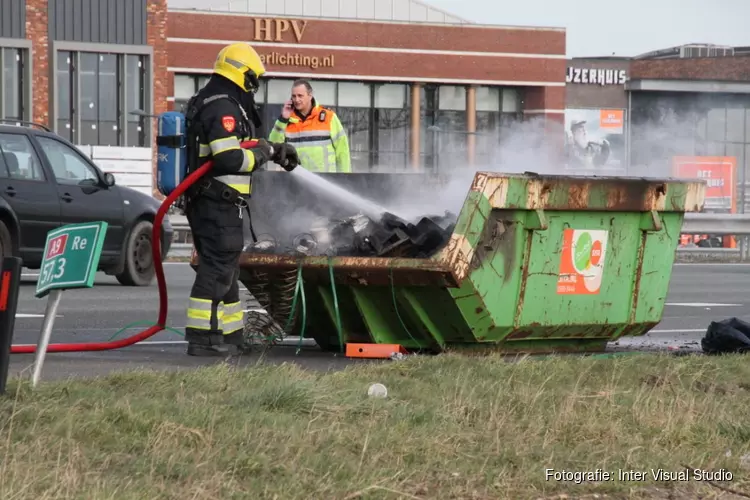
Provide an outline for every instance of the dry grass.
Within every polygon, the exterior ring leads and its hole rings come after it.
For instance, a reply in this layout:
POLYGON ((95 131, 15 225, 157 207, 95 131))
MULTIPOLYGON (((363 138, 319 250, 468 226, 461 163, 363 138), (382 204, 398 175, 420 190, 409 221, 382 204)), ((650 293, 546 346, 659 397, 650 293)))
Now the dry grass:
POLYGON ((104 499, 358 499, 516 499, 597 494, 602 498, 732 498, 720 486, 750 492, 750 476, 740 458, 750 452, 750 364, 741 356, 715 358, 642 355, 608 359, 565 357, 509 363, 499 358, 470 358, 447 355, 356 367, 334 373, 310 373, 290 364, 239 369, 223 366, 182 373, 130 373, 94 380, 47 383, 33 393, 26 384, 12 383, 0 407, 0 497, 4 500, 66 498, 104 499), (584 471, 629 469, 678 471, 685 465, 712 471, 723 468, 733 473, 733 480, 713 486, 705 482, 603 482, 578 485, 545 480, 545 469, 584 471), (387 399, 368 398, 365 391, 372 382, 383 382, 390 391, 387 399))

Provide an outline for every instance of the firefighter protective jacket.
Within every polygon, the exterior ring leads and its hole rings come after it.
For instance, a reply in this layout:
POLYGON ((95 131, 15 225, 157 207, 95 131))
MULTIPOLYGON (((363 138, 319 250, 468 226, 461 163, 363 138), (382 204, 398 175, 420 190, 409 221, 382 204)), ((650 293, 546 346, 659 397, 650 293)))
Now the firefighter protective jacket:
POLYGON ((198 117, 198 136, 200 140, 198 151, 198 165, 210 159, 214 160, 214 167, 206 176, 214 178, 235 189, 242 195, 249 195, 251 191, 251 174, 263 162, 257 149, 242 149, 240 143, 252 139, 255 131, 247 114, 240 104, 243 97, 238 88, 227 81, 220 78, 213 77, 187 104, 188 111, 194 105, 203 106, 198 117))

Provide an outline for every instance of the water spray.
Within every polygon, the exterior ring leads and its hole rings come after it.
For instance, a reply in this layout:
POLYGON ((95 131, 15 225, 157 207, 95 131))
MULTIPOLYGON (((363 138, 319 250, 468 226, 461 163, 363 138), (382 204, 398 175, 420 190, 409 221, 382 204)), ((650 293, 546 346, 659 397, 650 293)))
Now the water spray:
POLYGON ((331 197, 350 206, 355 210, 360 212, 372 219, 377 220, 381 218, 384 213, 388 212, 393 213, 392 211, 372 201, 358 195, 350 192, 345 189, 314 173, 307 170, 303 167, 298 167, 291 172, 298 177, 304 182, 331 197))

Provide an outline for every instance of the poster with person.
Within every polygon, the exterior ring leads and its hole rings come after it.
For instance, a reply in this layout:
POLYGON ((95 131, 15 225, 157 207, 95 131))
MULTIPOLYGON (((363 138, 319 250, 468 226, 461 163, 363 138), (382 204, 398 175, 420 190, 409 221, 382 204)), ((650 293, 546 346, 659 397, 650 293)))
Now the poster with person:
POLYGON ((566 170, 614 173, 625 168, 626 163, 625 134, 625 110, 619 109, 574 108, 565 110, 565 131, 566 135, 565 148, 566 156, 565 161, 566 170))

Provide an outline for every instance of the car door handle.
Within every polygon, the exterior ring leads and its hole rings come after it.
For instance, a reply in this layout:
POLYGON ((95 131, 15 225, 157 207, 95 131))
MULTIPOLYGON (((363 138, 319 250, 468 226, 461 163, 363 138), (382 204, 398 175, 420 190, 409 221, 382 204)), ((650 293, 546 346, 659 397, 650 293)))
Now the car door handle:
POLYGON ((5 190, 6 194, 7 194, 10 196, 15 196, 16 192, 14 188, 12 186, 8 186, 5 190))
POLYGON ((73 199, 73 197, 68 193, 64 193, 61 197, 61 199, 67 202, 71 202, 73 199))

